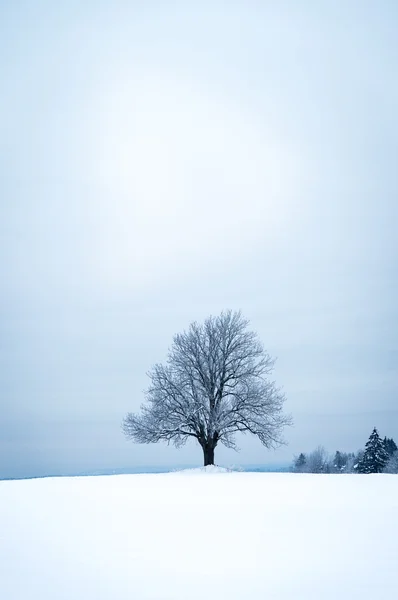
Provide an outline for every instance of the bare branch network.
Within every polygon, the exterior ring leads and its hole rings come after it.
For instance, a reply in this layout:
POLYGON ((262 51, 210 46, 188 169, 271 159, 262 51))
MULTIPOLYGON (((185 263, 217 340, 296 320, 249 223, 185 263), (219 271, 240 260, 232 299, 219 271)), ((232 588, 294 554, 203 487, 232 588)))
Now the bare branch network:
POLYGON ((273 371, 274 361, 264 349, 256 333, 248 330, 248 321, 238 312, 227 311, 216 317, 211 316, 202 324, 192 323, 187 331, 174 337, 166 365, 156 364, 149 373, 151 383, 146 393, 146 403, 142 405, 140 415, 128 413, 123 422, 123 431, 128 438, 138 443, 172 442, 178 447, 183 445, 189 437, 195 438, 203 448, 204 464, 214 464, 214 450, 219 442, 230 448, 236 448, 235 434, 248 432, 258 437, 265 447, 272 448, 284 443, 281 436, 283 428, 291 423, 291 417, 283 414, 284 394, 269 377, 273 371))

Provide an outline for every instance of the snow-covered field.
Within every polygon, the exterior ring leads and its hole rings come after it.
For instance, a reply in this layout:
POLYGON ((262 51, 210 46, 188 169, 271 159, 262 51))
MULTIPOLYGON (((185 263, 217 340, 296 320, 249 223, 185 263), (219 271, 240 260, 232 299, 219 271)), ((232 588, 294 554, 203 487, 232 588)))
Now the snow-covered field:
POLYGON ((0 481, 0 597, 4 600, 192 600, 202 598, 262 600, 345 600, 390 599, 398 590, 398 475, 307 475, 256 473, 225 473, 209 471, 148 475, 126 475, 106 477, 59 478, 19 481, 0 481))

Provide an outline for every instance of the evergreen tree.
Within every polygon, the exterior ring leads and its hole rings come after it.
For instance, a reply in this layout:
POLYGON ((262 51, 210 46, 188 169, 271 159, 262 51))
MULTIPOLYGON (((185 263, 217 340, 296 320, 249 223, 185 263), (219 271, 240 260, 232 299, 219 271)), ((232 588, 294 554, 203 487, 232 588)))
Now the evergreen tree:
POLYGON ((398 448, 396 444, 392 438, 389 438, 385 437, 383 441, 385 448, 390 457, 398 450, 398 448))
POLYGON ((338 472, 344 471, 349 457, 346 453, 343 453, 337 450, 333 461, 333 469, 338 472))
POLYGON ((302 472, 304 470, 306 463, 306 457, 304 453, 300 453, 300 455, 295 459, 294 464, 294 470, 298 472, 302 472))
POLYGON ((367 474, 372 473, 381 473, 384 469, 388 461, 389 457, 388 453, 385 448, 384 442, 380 437, 375 426, 365 446, 365 450, 362 458, 358 466, 358 472, 367 474))
POLYGON ((349 453, 345 472, 350 473, 358 473, 359 471, 359 467, 361 463, 364 454, 363 450, 359 450, 355 453, 349 453))

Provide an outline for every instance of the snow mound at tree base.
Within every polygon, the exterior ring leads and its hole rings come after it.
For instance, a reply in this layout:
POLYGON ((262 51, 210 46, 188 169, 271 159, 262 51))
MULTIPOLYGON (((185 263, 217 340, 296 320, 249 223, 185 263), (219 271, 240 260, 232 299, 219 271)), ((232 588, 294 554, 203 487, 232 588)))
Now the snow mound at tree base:
POLYGON ((214 465, 208 465, 210 466, 187 469, 173 471, 173 473, 178 474, 190 474, 194 475, 207 474, 211 474, 230 473, 234 470, 214 465))

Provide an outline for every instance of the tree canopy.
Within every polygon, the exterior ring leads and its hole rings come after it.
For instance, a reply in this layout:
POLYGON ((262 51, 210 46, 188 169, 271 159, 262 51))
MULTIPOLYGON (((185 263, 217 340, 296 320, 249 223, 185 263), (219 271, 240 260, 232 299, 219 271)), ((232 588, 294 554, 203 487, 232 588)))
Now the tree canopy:
POLYGON ((284 393, 269 377, 273 370, 275 361, 264 349, 256 333, 248 329, 249 322, 238 312, 227 311, 216 317, 211 316, 202 324, 192 323, 188 330, 175 336, 165 365, 156 363, 149 373, 150 385, 146 392, 146 403, 142 404, 140 414, 128 413, 123 422, 123 431, 127 437, 137 443, 172 442, 178 447, 182 445, 190 438, 196 439, 203 451, 205 465, 214 464, 214 450, 219 442, 236 450, 235 434, 240 433, 252 433, 267 449, 283 444, 282 429, 291 422, 291 417, 283 413, 284 393))

